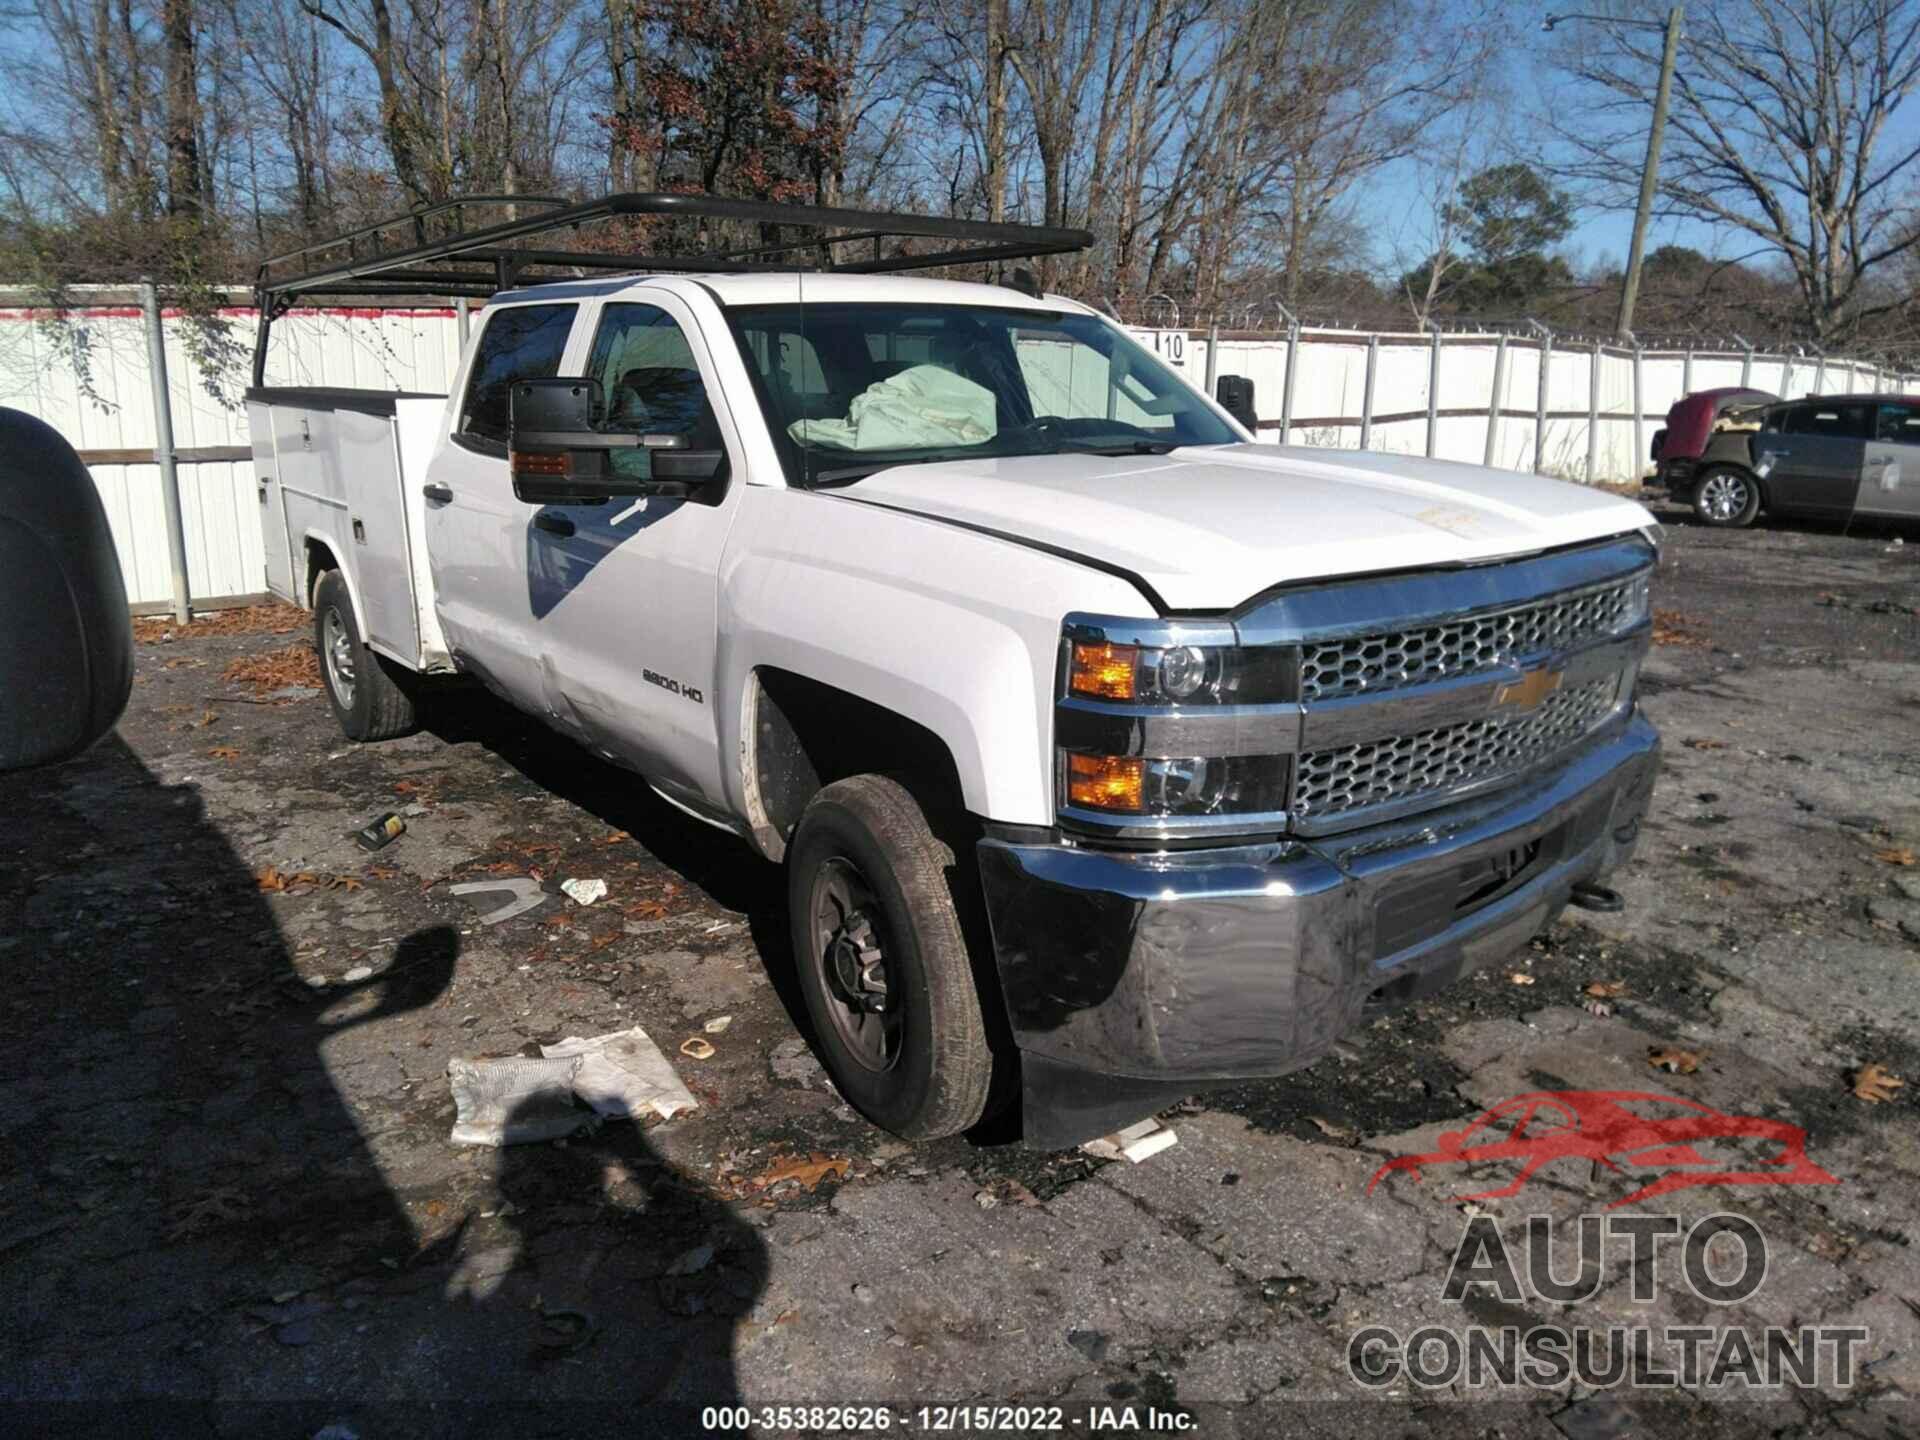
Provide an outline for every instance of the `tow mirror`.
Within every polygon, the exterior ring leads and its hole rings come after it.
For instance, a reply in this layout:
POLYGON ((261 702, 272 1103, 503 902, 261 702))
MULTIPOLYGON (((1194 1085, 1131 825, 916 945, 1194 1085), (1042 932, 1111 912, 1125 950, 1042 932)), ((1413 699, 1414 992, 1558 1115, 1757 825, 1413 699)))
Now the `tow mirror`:
POLYGON ((531 504, 597 504, 615 495, 647 494, 645 481, 613 473, 610 451, 638 446, 637 436, 604 434, 595 429, 595 417, 600 409, 600 386, 590 378, 553 378, 515 380, 510 387, 510 468, 516 498, 531 504))
POLYGON ((0 771, 68 758, 87 748, 114 726, 129 697, 133 674, 133 649, 126 591, 105 512, 91 475, 72 448, 52 427, 19 411, 0 409, 0 615, 7 619, 0 627, 0 771))
POLYGON ((1216 382, 1216 400, 1233 418, 1250 431, 1258 429, 1254 382, 1248 377, 1236 375, 1221 375, 1216 382))
POLYGON ((510 393, 510 466, 516 498, 535 505, 591 505, 616 496, 684 495, 687 489, 723 478, 728 468, 725 450, 693 450, 684 435, 609 432, 598 428, 597 417, 603 412, 600 385, 588 377, 557 377, 513 381, 510 393))

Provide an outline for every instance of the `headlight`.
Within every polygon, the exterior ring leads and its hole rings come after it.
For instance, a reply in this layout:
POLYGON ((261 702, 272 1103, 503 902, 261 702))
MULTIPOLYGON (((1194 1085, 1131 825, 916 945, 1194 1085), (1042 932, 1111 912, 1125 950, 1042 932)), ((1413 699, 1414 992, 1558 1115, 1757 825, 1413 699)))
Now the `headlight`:
POLYGON ((1286 806, 1291 760, 1284 736, 1298 724, 1298 650, 1291 646, 1240 647, 1230 625, 1205 621, 1140 621, 1071 616, 1064 639, 1056 725, 1058 798, 1064 814, 1122 834, 1160 834, 1231 817, 1247 817, 1254 828, 1279 821, 1286 806))
POLYGON ((1291 647, 1244 649, 1237 646, 1184 643, 1149 645, 1118 642, 1104 638, 1070 640, 1066 689, 1069 696, 1104 701, 1156 706, 1281 703, 1294 698, 1296 665, 1291 647))
POLYGON ((1651 572, 1645 572, 1635 577, 1630 583, 1628 593, 1615 627, 1616 632, 1624 632, 1632 629, 1648 619, 1650 612, 1650 598, 1651 572))

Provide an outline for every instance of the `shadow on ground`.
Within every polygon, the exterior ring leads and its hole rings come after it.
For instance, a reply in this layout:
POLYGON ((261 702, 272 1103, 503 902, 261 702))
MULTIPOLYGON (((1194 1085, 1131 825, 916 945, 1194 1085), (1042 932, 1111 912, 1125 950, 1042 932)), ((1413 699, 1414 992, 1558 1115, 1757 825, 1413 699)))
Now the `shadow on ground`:
MULTIPOLYGON (((343 1065, 399 1090, 414 1018, 443 998, 461 963, 459 932, 436 925, 399 938, 384 969, 356 983, 312 987, 298 972, 255 876, 206 817, 195 787, 161 784, 116 736, 66 766, 0 778, 0 954, 8 975, 0 1031, 0 1347, 10 1358, 0 1377, 11 1432, 71 1433, 132 1418, 100 1409, 138 1398, 142 1428, 184 1433, 310 1436, 329 1423, 371 1436, 630 1433, 643 1421, 693 1427, 701 1406, 734 1400, 733 1327, 766 1283, 766 1255, 758 1235, 657 1154, 637 1126, 614 1126, 584 1140, 472 1154, 474 1212, 458 1218, 421 1212, 374 1159, 381 1141, 445 1147, 438 1093, 410 1098, 399 1133, 364 1134, 340 1091, 343 1065)), ((580 761, 521 750, 530 776, 579 777, 580 761)), ((673 826, 648 825, 649 841, 671 852, 673 826)), ((682 838, 691 874, 700 838, 682 838)))

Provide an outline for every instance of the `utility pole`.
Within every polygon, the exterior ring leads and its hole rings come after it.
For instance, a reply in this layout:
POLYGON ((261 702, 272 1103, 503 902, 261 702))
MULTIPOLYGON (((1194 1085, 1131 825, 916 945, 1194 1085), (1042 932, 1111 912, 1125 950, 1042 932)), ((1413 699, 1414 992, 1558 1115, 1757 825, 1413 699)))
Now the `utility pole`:
POLYGON ((1657 178, 1683 16, 1683 6, 1674 5, 1666 21, 1664 49, 1626 270, 1624 278, 1616 330, 1619 339, 1630 340, 1644 254, 1645 236, 1657 187, 1657 178))

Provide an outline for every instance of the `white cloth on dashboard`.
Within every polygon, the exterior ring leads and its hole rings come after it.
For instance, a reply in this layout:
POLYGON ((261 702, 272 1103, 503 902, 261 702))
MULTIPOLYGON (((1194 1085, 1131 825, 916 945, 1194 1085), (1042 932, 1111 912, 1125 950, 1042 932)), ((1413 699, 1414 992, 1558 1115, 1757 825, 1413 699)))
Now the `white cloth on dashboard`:
POLYGON ((851 450, 886 450, 984 443, 996 434, 996 407, 993 392, 942 366, 925 364, 913 366, 870 387, 852 401, 845 419, 804 419, 791 423, 788 431, 796 440, 828 444, 851 450))

